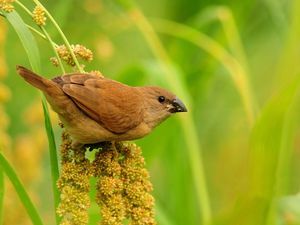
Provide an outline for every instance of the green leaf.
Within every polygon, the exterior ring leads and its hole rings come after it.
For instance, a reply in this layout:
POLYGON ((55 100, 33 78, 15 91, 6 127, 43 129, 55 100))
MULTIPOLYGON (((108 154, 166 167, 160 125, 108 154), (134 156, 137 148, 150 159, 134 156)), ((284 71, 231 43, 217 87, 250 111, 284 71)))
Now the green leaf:
POLYGON ((35 225, 41 225, 43 224, 41 219, 37 211, 25 189, 23 185, 19 179, 16 173, 12 167, 3 155, 0 152, 0 164, 1 168, 8 177, 11 182, 13 185, 20 199, 24 206, 24 207, 28 214, 31 219, 32 223, 35 225))
MULTIPOLYGON (((49 147, 50 159, 51 166, 52 184, 52 188, 54 200, 55 208, 57 208, 60 201, 60 195, 56 185, 56 183, 59 177, 59 173, 58 162, 57 152, 54 134, 53 129, 51 123, 51 121, 47 104, 45 97, 43 95, 42 100, 42 101, 44 116, 45 127, 46 129, 49 147)), ((56 213, 56 221, 58 225, 59 223, 59 217, 56 213)))
POLYGON ((278 159, 280 152, 282 148, 281 144, 284 133, 284 126, 286 122, 286 118, 289 108, 292 104, 294 100, 296 94, 299 89, 300 79, 297 78, 282 91, 278 95, 274 97, 268 105, 263 111, 261 115, 254 128, 252 136, 252 156, 255 161, 255 167, 253 172, 256 174, 252 177, 258 182, 254 182, 254 183, 261 192, 268 195, 272 192, 276 176, 272 176, 276 173, 276 168, 278 164, 278 159))
POLYGON ((290 113, 295 111, 295 107, 299 108, 299 102, 296 101, 300 85, 300 79, 299 77, 291 82, 282 90, 277 95, 273 97, 269 103, 262 112, 253 129, 251 140, 251 153, 250 157, 251 183, 249 186, 248 199, 249 202, 245 204, 246 206, 250 202, 255 203, 260 206, 259 207, 252 205, 251 209, 247 208, 248 215, 250 215, 248 219, 244 217, 249 223, 242 222, 245 224, 273 224, 275 213, 274 197, 275 198, 285 192, 282 182, 285 181, 285 177, 289 176, 289 167, 291 164, 291 160, 288 156, 292 156, 294 137, 293 133, 297 127, 290 126, 295 122, 295 116, 291 116, 290 113))
POLYGON ((4 202, 4 193, 5 189, 4 182, 4 174, 2 169, 0 166, 0 224, 4 223, 3 222, 2 219, 3 221, 3 212, 4 206, 3 208, 4 202))
POLYGON ((20 39, 29 59, 30 64, 32 68, 35 72, 40 72, 40 57, 38 47, 35 39, 32 34, 27 27, 22 19, 16 11, 14 11, 10 13, 6 13, 5 16, 12 26, 16 32, 20 39))
POLYGON ((159 224, 168 225, 170 225, 175 224, 173 223, 175 222, 171 221, 171 217, 170 219, 167 214, 158 202, 156 201, 155 207, 156 215, 157 220, 159 224))
MULTIPOLYGON (((38 47, 35 39, 30 31, 22 19, 16 11, 12 11, 14 12, 4 14, 7 19, 13 27, 18 35, 27 54, 30 63, 33 70, 38 73, 40 72, 40 57, 38 47)), ((56 182, 59 176, 58 164, 56 147, 55 142, 53 131, 45 98, 43 96, 42 101, 44 111, 45 125, 48 139, 50 156, 51 165, 52 181, 52 186, 54 198, 55 208, 59 205, 59 194, 58 190, 56 186, 56 182)), ((56 220, 59 224, 59 218, 56 214, 56 220)))

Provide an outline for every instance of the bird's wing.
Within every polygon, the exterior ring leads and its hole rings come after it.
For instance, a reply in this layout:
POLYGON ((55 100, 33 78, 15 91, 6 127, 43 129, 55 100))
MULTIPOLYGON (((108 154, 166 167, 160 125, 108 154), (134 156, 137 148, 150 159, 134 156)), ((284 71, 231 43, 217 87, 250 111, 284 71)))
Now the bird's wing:
POLYGON ((94 120, 113 133, 124 133, 140 124, 142 120, 143 106, 142 98, 136 89, 120 83, 118 82, 103 78, 99 78, 92 75, 80 74, 76 74, 72 75, 66 75, 61 77, 62 82, 61 86, 64 92, 69 96, 81 110, 94 120))

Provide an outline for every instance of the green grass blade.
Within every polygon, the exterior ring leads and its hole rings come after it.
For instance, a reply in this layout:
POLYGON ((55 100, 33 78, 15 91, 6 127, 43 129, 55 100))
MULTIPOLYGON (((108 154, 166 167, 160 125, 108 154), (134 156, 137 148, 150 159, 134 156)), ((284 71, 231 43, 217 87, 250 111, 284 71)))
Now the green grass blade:
POLYGON ((32 202, 27 193, 23 185, 19 179, 16 173, 12 167, 3 155, 0 152, 0 165, 2 169, 9 179, 13 185, 21 201, 31 220, 34 225, 41 225, 43 224, 41 218, 32 202))
POLYGON ((155 206, 156 216, 158 223, 158 224, 169 225, 170 225, 174 224, 172 220, 171 221, 171 217, 170 219, 167 214, 163 209, 160 204, 156 201, 155 206))
POLYGON ((250 85, 248 79, 249 75, 245 69, 238 60, 234 57, 220 44, 208 36, 193 28, 189 26, 182 24, 166 20, 161 19, 152 20, 156 31, 170 35, 190 42, 194 44, 212 56, 221 63, 224 67, 229 73, 234 84, 241 97, 241 100, 244 106, 248 119, 250 127, 252 125, 256 116, 256 105, 250 85))
POLYGON ((4 204, 4 194, 5 190, 4 181, 4 174, 2 169, 0 166, 0 224, 4 223, 3 222, 3 212, 4 206, 3 208, 4 204))
POLYGON ((277 166, 277 160, 282 141, 284 128, 286 121, 286 116, 288 112, 289 108, 292 104, 296 93, 298 90, 300 82, 299 77, 295 80, 285 89, 277 96, 275 96, 262 113, 254 128, 252 136, 252 155, 255 165, 253 179, 264 179, 264 181, 260 180, 256 180, 253 184, 261 187, 260 189, 263 193, 267 194, 269 190, 274 189, 273 182, 266 182, 266 177, 271 180, 275 178, 275 176, 267 176, 271 174, 267 174, 263 175, 263 173, 269 173, 273 174, 277 172, 273 167, 277 166))
POLYGON ((296 119, 291 117, 290 111, 294 110, 297 93, 299 93, 300 82, 300 78, 298 77, 275 96, 272 99, 262 112, 253 129, 251 137, 250 174, 251 179, 250 182, 248 195, 244 205, 246 208, 244 209, 248 216, 243 216, 243 221, 238 221, 239 224, 273 224, 275 213, 275 200, 284 190, 279 190, 284 188, 282 182, 288 174, 288 168, 291 164, 291 161, 288 161, 284 155, 291 155, 294 141, 293 139, 292 130, 287 129, 287 127, 293 128, 289 124, 296 119), (251 208, 248 206, 252 203, 251 208))
MULTIPOLYGON (((60 195, 56 185, 56 183, 59 177, 59 173, 58 162, 57 152, 54 134, 53 129, 51 123, 51 121, 47 104, 45 97, 43 95, 42 100, 43 110, 44 114, 45 126, 48 140, 50 157, 51 168, 52 182, 52 188, 54 200, 55 209, 57 208, 60 201, 60 195)), ((59 224, 59 217, 56 213, 56 223, 59 224)))
MULTIPOLYGON (((170 90, 176 90, 176 93, 181 97, 188 107, 189 109, 192 108, 191 103, 191 98, 188 91, 189 90, 184 81, 180 73, 175 73, 172 67, 173 63, 162 44, 158 36, 151 25, 148 20, 135 4, 129 0, 122 0, 123 5, 127 11, 128 15, 132 20, 144 38, 154 56, 158 59, 159 65, 164 74, 164 79, 169 86, 170 90), (127 4, 132 7, 126 8, 126 4, 127 4)), ((211 223, 212 217, 211 213, 210 198, 208 193, 204 168, 201 152, 201 148, 200 143, 197 137, 197 130, 191 114, 190 112, 189 114, 180 116, 180 120, 183 130, 184 135, 188 148, 188 155, 193 178, 196 192, 196 198, 198 199, 199 209, 199 214, 201 215, 202 223, 206 225, 211 223)))
MULTIPOLYGON (((33 70, 38 73, 40 72, 40 57, 38 47, 34 37, 27 26, 17 12, 13 11, 13 12, 5 14, 7 19, 13 27, 18 35, 27 54, 30 63, 33 70)), ((59 205, 59 193, 56 186, 56 182, 59 176, 58 164, 56 147, 55 142, 53 131, 45 98, 43 96, 42 100, 44 112, 45 124, 46 129, 48 138, 51 165, 52 181, 52 187, 53 191, 55 208, 59 205)), ((59 219, 56 214, 56 220, 59 224, 59 219)))
POLYGON ((30 31, 22 19, 16 11, 14 11, 10 13, 6 13, 5 16, 16 32, 20 39, 28 57, 30 64, 32 68, 35 72, 40 72, 40 57, 38 47, 35 39, 30 31))

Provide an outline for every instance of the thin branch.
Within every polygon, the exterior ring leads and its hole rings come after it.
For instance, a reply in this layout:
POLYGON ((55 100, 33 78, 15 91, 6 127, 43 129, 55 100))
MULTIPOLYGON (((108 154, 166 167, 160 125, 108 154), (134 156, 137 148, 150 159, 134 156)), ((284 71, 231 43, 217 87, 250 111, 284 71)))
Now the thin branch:
MULTIPOLYGON (((64 68, 61 60, 56 50, 57 43, 53 42, 50 36, 44 28, 45 27, 39 26, 39 27, 43 32, 45 34, 43 34, 34 28, 29 25, 26 24, 27 27, 34 32, 42 37, 43 39, 48 40, 55 54, 61 69, 63 74, 65 73, 65 69, 64 68)), ((31 17, 33 17, 33 13, 24 5, 20 2, 21 1, 16 0, 16 3, 31 17)), ((44 7, 42 6, 45 11, 47 14, 50 19, 49 14, 44 7)), ((72 52, 71 53, 72 55, 72 52)))
POLYGON ((55 20, 46 8, 37 0, 33 0, 38 6, 42 7, 48 17, 60 34, 66 46, 69 51, 74 62, 76 66, 81 73, 85 73, 84 72, 77 59, 73 51, 69 42, 61 29, 55 20))

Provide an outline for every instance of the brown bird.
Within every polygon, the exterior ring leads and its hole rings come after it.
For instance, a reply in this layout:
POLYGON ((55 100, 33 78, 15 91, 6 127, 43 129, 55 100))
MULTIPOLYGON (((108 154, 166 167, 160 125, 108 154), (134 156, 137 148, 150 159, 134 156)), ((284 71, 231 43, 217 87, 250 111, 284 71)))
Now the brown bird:
POLYGON ((170 92, 161 88, 152 86, 138 87, 131 87, 113 80, 101 77, 96 75, 79 73, 68 74, 56 77, 51 80, 44 78, 21 66, 17 66, 18 73, 29 83, 43 92, 52 108, 59 116, 66 129, 75 141, 82 144, 89 144, 107 141, 120 141, 137 139, 143 137, 148 134, 158 125, 166 119, 172 114, 178 112, 188 112, 182 101, 170 92))

